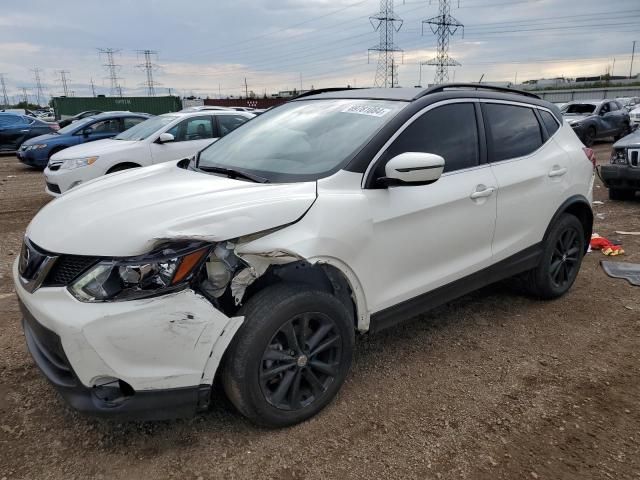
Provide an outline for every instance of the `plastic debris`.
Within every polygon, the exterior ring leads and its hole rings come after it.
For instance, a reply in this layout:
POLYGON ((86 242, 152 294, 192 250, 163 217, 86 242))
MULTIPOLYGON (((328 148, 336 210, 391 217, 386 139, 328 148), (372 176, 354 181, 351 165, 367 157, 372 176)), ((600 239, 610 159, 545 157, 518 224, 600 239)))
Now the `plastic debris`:
POLYGON ((616 234, 625 235, 629 235, 640 236, 640 231, 615 231, 616 234))
POLYGON ((624 254, 624 251, 620 245, 616 245, 609 240, 603 237, 596 233, 591 236, 590 247, 594 250, 601 250, 604 255, 609 256, 615 256, 624 254))

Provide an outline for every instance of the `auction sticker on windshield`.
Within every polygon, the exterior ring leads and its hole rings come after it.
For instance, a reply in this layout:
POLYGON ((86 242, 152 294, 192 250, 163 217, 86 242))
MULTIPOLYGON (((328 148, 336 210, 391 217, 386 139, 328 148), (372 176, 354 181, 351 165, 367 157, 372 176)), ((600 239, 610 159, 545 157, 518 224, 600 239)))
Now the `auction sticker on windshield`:
POLYGON ((377 106, 373 105, 351 105, 341 111, 341 112, 346 113, 352 113, 366 115, 370 116, 381 117, 387 114, 391 109, 377 106))

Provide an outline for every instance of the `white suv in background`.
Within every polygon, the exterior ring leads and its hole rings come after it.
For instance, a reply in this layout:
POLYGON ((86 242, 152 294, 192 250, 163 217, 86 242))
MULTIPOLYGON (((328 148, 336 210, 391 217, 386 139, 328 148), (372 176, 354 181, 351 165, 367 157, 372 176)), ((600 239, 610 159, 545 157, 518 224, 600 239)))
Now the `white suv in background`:
POLYGON ((46 185, 46 192, 53 196, 57 196, 82 183, 117 171, 190 157, 220 137, 225 135, 256 115, 241 111, 209 111, 177 112, 153 117, 131 128, 112 138, 79 145, 68 148, 52 156, 44 172, 46 185))
POLYGON ((31 222, 13 271, 28 347, 40 369, 72 406, 90 414, 148 419, 187 415, 207 409, 216 376, 237 409, 257 424, 283 426, 306 420, 328 404, 343 384, 351 364, 355 332, 374 332, 498 280, 518 276, 532 295, 544 299, 558 298, 569 290, 577 276, 592 231, 593 152, 583 146, 556 107, 532 94, 494 87, 460 84, 423 89, 370 89, 335 91, 305 95, 267 112, 200 152, 195 158, 122 173, 75 189, 45 206, 31 222))

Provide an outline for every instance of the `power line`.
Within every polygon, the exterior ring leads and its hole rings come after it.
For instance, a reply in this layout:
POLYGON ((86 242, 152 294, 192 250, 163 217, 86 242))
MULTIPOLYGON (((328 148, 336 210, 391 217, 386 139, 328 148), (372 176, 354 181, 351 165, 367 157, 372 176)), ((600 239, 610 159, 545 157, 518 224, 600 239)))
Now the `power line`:
POLYGON ((159 67, 152 62, 152 57, 158 55, 158 51, 146 50, 138 50, 137 53, 144 55, 144 63, 137 66, 144 69, 146 76, 146 80, 144 83, 147 89, 147 94, 151 97, 155 96, 155 85, 161 85, 154 81, 153 76, 153 71, 159 67))
POLYGON ((68 80, 67 75, 71 72, 64 70, 59 70, 58 73, 60 75, 60 79, 62 86, 64 94, 64 96, 69 96, 68 84, 68 80))
POLYGON ((374 84, 377 87, 393 87, 397 86, 397 72, 395 69, 395 53, 403 51, 394 43, 394 33, 398 32, 402 26, 403 20, 394 13, 394 0, 380 0, 380 11, 376 14, 369 17, 371 23, 375 31, 379 32, 380 37, 379 44, 369 49, 367 53, 374 52, 378 52, 378 60, 374 84))
POLYGON ((35 68, 31 70, 34 74, 34 77, 36 85, 36 102, 39 107, 41 104, 41 100, 44 96, 44 94, 41 82, 40 74, 41 70, 37 67, 33 67, 35 68))
POLYGON ((122 88, 119 81, 121 78, 117 76, 121 65, 116 64, 114 60, 114 54, 119 53, 120 50, 109 48, 98 48, 99 55, 106 57, 106 63, 102 65, 107 69, 110 82, 110 94, 113 96, 117 95, 121 97, 123 96, 122 92, 122 88))

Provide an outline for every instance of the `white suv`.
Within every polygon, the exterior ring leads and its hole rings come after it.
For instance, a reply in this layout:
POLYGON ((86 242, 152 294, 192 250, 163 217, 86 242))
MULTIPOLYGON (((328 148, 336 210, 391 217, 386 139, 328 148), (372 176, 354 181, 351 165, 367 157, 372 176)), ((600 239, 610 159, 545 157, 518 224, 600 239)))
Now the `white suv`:
POLYGON ((220 137, 226 135, 256 115, 247 112, 225 111, 197 111, 165 114, 153 117, 126 130, 113 138, 95 141, 67 148, 52 156, 44 172, 47 193, 53 196, 58 196, 70 189, 90 180, 118 171, 190 157, 220 137))
POLYGON ((565 294, 575 280, 591 234, 592 153, 581 144, 556 107, 528 93, 459 84, 428 89, 369 89, 326 92, 299 98, 266 113, 208 147, 195 158, 117 174, 74 190, 45 206, 28 226, 22 253, 13 270, 28 346, 40 369, 74 408, 95 414, 149 419, 187 415, 207 408, 216 375, 235 406, 252 421, 269 426, 290 425, 310 417, 327 405, 341 386, 349 370, 356 332, 376 331, 500 279, 518 275, 533 295, 548 300, 565 294))

